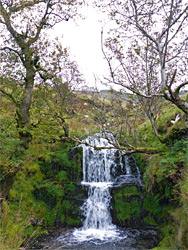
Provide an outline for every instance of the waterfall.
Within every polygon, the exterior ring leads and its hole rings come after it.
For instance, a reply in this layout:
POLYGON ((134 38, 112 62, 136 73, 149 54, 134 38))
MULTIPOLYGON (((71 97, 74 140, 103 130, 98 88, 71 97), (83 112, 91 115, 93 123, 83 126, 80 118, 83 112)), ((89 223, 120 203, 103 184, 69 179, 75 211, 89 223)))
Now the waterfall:
MULTIPOLYGON (((109 210, 110 206, 110 200, 111 198, 109 188, 112 185, 110 172, 110 168, 113 163, 113 157, 115 150, 111 149, 111 150, 102 149, 104 150, 95 150, 91 147, 83 146, 83 157, 86 157, 83 160, 83 180, 82 185, 88 186, 88 198, 82 207, 83 215, 85 216, 85 220, 83 224, 83 230, 94 229, 107 230, 113 227, 109 210)), ((99 140, 88 138, 93 145, 98 146, 107 146, 108 144, 106 140, 102 138, 99 140)))
MULTIPOLYGON (((107 149, 95 150, 93 146, 105 147, 113 146, 104 138, 90 137, 86 138, 85 142, 92 146, 81 145, 83 148, 83 179, 81 183, 81 189, 83 193, 88 192, 87 198, 81 206, 80 211, 82 214, 83 220, 83 224, 81 228, 69 229, 57 238, 57 249, 53 247, 49 249, 56 250, 60 249, 71 250, 131 250, 146 250, 155 247, 158 240, 156 230, 125 228, 119 227, 113 224, 111 216, 113 212, 111 205, 111 195, 116 190, 120 190, 132 188, 132 186, 143 186, 142 182, 141 182, 139 169, 133 156, 122 155, 122 152, 116 149, 107 149)), ((125 203, 130 201, 125 200, 125 203)), ((132 204, 134 206, 133 201, 132 204)))
MULTIPOLYGON (((84 217, 83 227, 74 231, 73 235, 80 241, 95 239, 105 240, 119 237, 119 233, 116 227, 112 222, 110 211, 110 199, 111 201, 110 189, 112 186, 130 182, 136 179, 138 183, 140 181, 139 172, 133 175, 129 164, 129 160, 128 156, 122 157, 120 153, 117 149, 106 149, 96 150, 92 147, 84 145, 82 145, 83 149, 83 178, 82 185, 88 189, 88 197, 85 201, 81 208, 82 213, 84 217)), ((103 138, 88 137, 85 141, 91 145, 99 147, 104 147, 111 146, 107 140, 103 138)), ((135 167, 137 172, 139 170, 135 167)))

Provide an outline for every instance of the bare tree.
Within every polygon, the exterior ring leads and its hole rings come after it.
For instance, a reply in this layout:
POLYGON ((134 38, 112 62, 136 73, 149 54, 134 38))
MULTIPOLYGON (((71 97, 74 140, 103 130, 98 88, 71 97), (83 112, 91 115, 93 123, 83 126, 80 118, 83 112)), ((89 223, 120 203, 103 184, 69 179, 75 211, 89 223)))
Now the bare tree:
POLYGON ((187 77, 188 57, 188 35, 187 31, 188 19, 188 5, 187 1, 175 0, 166 1, 160 0, 145 0, 141 1, 135 0, 120 1, 108 0, 103 2, 105 7, 109 11, 111 18, 116 21, 118 28, 113 30, 109 39, 105 40, 105 49, 103 45, 103 51, 110 68, 111 77, 111 81, 126 88, 139 96, 148 104, 150 117, 153 124, 153 107, 152 102, 164 98, 173 103, 188 115, 188 103, 179 96, 181 91, 188 83, 187 77))

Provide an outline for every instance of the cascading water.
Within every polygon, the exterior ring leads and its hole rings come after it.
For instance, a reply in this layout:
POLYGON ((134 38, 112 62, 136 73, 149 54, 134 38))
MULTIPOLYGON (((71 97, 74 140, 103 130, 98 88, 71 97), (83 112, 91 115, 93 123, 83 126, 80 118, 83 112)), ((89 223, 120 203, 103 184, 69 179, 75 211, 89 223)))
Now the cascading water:
MULTIPOLYGON (((114 163, 115 149, 109 149, 95 150, 91 147, 83 145, 83 178, 82 185, 87 186, 88 188, 88 198, 85 202, 82 207, 83 214, 85 218, 82 229, 76 230, 75 229, 74 236, 81 240, 86 240, 94 238, 97 239, 104 240, 110 237, 117 237, 116 227, 112 224, 112 220, 110 214, 110 199, 111 199, 109 187, 113 184, 111 175, 110 170, 114 163)), ((104 147, 109 146, 108 141, 102 138, 98 139, 92 138, 94 137, 90 137, 86 140, 89 144, 100 147, 104 147)))
MULTIPOLYGON (((142 187, 139 170, 132 156, 121 156, 119 150, 115 149, 106 149, 96 150, 92 147, 83 144, 83 168, 83 180, 81 184, 88 192, 88 196, 81 208, 84 219, 82 228, 76 229, 73 232, 65 234, 59 237, 58 240, 62 244, 66 244, 66 247, 61 249, 77 249, 75 250, 84 249, 90 250, 97 249, 115 249, 128 250, 147 249, 143 246, 135 246, 137 241, 143 232, 132 228, 132 230, 119 228, 114 225, 110 214, 111 204, 110 206, 111 199, 110 190, 124 184, 138 185, 142 187)), ((111 146, 107 140, 103 138, 88 137, 86 141, 88 144, 99 147, 109 147, 111 146)), ((144 232, 144 235, 148 233, 149 241, 154 232, 144 232)))
MULTIPOLYGON (((123 164, 122 157, 118 153, 120 152, 116 149, 106 149, 96 150, 92 147, 83 145, 83 178, 82 185, 87 186, 88 190, 88 199, 84 203, 81 209, 85 218, 83 223, 83 227, 74 231, 73 235, 80 241, 96 239, 102 240, 115 239, 120 237, 119 232, 114 224, 113 225, 110 213, 110 199, 111 201, 110 188, 115 184, 117 184, 117 179, 116 175, 118 170, 122 173, 121 178, 121 183, 123 179, 123 176, 127 183, 127 178, 131 177, 131 170, 129 164, 125 162, 127 164, 123 164)), ((90 144, 97 147, 109 147, 111 146, 107 140, 103 138, 87 137, 86 142, 90 144)), ((136 175, 137 181, 140 181, 139 174, 136 175)), ((124 238, 126 237, 124 234, 124 238)))

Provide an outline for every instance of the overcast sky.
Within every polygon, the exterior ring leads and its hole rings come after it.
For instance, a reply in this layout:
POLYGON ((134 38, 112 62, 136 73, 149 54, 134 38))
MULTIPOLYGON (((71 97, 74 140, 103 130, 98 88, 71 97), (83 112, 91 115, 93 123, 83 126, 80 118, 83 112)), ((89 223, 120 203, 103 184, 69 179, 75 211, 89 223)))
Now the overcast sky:
MULTIPOLYGON (((106 30, 109 25, 109 21, 107 21, 107 16, 104 14, 100 14, 96 9, 91 6, 83 8, 83 14, 86 15, 84 20, 80 19, 75 22, 71 20, 67 22, 63 22, 55 26, 54 31, 55 35, 59 37, 63 37, 62 42, 64 47, 70 47, 71 58, 77 62, 79 66, 81 73, 83 73, 86 80, 88 86, 94 86, 95 82, 94 75, 103 77, 102 76, 108 73, 108 67, 107 63, 104 59, 101 48, 101 31, 103 26, 106 30)), ((98 85, 99 88, 105 88, 104 86, 98 85)))

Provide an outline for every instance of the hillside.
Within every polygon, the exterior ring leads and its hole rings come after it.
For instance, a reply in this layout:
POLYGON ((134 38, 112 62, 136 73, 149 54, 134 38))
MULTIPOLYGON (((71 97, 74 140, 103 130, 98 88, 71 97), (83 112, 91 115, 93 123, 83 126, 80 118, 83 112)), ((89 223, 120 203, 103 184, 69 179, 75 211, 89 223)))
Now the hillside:
MULTIPOLYGON (((1 217, 0 240, 2 249, 18 249, 21 245, 28 246, 31 238, 48 232, 50 228, 59 227, 73 227, 81 225, 78 205, 74 198, 77 194, 76 184, 82 175, 81 162, 81 148, 76 147, 79 143, 75 138, 81 139, 100 131, 111 131, 115 135, 119 145, 128 149, 135 149, 142 148, 144 152, 134 154, 142 175, 145 186, 145 195, 149 197, 147 206, 153 216, 147 216, 147 223, 158 228, 161 240, 157 249, 171 249, 179 245, 181 249, 187 249, 188 243, 187 239, 188 229, 188 164, 188 120, 185 114, 173 105, 165 101, 156 116, 156 129, 160 135, 161 141, 155 136, 150 123, 145 113, 135 100, 130 98, 128 100, 120 93, 94 93, 87 95, 80 92, 78 96, 74 96, 74 114, 63 122, 52 113, 58 109, 52 105, 50 111, 41 99, 37 99, 38 90, 34 90, 36 98, 32 108, 32 140, 28 150, 24 150, 20 145, 20 141, 15 119, 15 108, 7 98, 1 96, 0 121, 1 131, 0 138, 1 142, 0 146, 1 182, 1 217), (69 137, 66 136, 65 123, 69 131, 69 137)), ((183 98, 188 98, 187 93, 183 98)))

